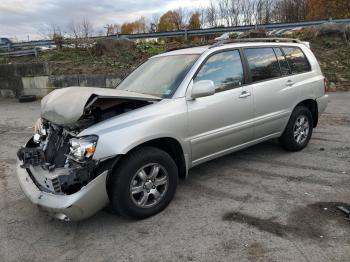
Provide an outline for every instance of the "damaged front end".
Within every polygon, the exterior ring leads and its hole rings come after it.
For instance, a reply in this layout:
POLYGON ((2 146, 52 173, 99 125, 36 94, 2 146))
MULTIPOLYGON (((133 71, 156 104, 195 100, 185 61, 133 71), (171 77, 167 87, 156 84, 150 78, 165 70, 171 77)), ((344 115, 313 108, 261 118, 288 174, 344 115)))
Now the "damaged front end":
POLYGON ((95 160, 92 158, 98 140, 98 136, 76 137, 77 134, 65 128, 51 123, 45 120, 39 120, 36 125, 36 134, 29 140, 25 146, 18 150, 17 154, 18 158, 17 171, 17 175, 22 189, 29 199, 43 209, 49 212, 50 215, 62 220, 80 220, 90 216, 108 204, 109 200, 106 190, 106 182, 107 176, 112 169, 117 160, 116 157, 104 160, 95 160))
POLYGON ((21 188, 31 201, 46 210, 55 217, 64 220, 80 220, 93 214, 108 204, 109 200, 107 193, 106 184, 107 177, 118 159, 117 154, 103 159, 93 158, 98 142, 98 135, 79 136, 81 132, 94 125, 105 120, 151 104, 160 99, 152 97, 145 97, 136 94, 131 97, 129 92, 123 92, 115 90, 103 90, 96 88, 78 88, 74 87, 55 91, 51 93, 42 100, 42 107, 41 118, 35 123, 35 134, 17 153, 18 158, 17 173, 21 188))
MULTIPOLYGON (((102 162, 91 159, 93 155, 97 143, 98 137, 94 136, 76 138, 77 134, 62 127, 40 119, 36 124, 36 132, 33 138, 29 140, 25 147, 22 147, 17 153, 18 158, 22 161, 21 168, 27 169, 33 177, 41 190, 57 194, 72 194, 78 191, 85 186, 98 175, 95 171, 102 162)), ((104 165, 106 169, 111 168, 107 165, 104 165)))

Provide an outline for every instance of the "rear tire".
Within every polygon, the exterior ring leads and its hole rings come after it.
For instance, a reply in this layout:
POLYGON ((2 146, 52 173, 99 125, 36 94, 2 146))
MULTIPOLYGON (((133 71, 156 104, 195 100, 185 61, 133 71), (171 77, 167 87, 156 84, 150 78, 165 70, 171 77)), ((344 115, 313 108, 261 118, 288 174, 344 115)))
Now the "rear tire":
POLYGON ((133 218, 141 219, 149 217, 158 213, 165 209, 173 198, 175 193, 178 182, 178 169, 173 159, 166 152, 154 147, 143 147, 132 152, 125 156, 118 164, 118 166, 112 174, 108 182, 108 191, 112 209, 119 214, 133 218))
POLYGON ((282 135, 279 139, 280 143, 282 147, 289 151, 299 151, 306 147, 311 137, 313 129, 313 120, 312 115, 310 111, 307 107, 303 106, 297 106, 294 110, 284 131, 282 135))

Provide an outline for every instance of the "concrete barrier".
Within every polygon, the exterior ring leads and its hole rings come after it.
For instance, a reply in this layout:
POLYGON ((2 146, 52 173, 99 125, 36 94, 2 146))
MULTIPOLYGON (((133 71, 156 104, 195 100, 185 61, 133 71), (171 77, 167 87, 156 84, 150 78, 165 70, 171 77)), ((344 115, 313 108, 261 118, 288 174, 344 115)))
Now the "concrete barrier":
POLYGON ((72 86, 89 86, 107 88, 112 88, 116 86, 120 83, 121 79, 118 75, 89 74, 61 75, 52 75, 50 72, 50 66, 46 63, 37 63, 35 64, 12 64, 0 65, 0 97, 17 97, 21 95, 35 95, 39 97, 43 97, 54 89, 72 86))

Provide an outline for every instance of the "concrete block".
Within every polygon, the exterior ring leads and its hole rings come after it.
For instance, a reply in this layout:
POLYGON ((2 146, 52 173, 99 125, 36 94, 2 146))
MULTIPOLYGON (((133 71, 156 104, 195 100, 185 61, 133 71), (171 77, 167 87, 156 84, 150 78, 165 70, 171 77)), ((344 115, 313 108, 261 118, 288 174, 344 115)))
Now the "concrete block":
POLYGON ((17 95, 23 88, 22 82, 20 77, 7 78, 5 77, 0 77, 0 89, 6 89, 13 90, 17 95))
POLYGON ((49 73, 49 67, 47 63, 29 63, 27 64, 8 64, 0 65, 0 77, 14 77, 31 76, 35 76, 48 75, 49 73))
POLYGON ((48 88, 48 83, 49 77, 47 76, 36 76, 34 77, 22 77, 23 90, 24 89, 44 89, 48 88))
POLYGON ((100 87, 105 87, 105 80, 106 76, 104 75, 95 75, 81 74, 83 75, 79 75, 79 86, 83 86, 100 87))
POLYGON ((67 87, 72 86, 79 86, 79 80, 78 75, 50 75, 48 79, 49 79, 48 83, 48 87, 57 88, 67 87))
POLYGON ((15 98, 16 96, 16 92, 14 90, 8 89, 0 89, 0 97, 9 98, 15 98))

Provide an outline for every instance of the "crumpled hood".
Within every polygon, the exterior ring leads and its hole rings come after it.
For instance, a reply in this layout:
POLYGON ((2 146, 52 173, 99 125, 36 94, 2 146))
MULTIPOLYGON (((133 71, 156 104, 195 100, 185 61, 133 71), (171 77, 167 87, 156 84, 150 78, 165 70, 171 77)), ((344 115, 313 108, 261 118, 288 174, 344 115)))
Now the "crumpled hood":
POLYGON ((90 107, 97 99, 101 98, 127 100, 152 101, 162 100, 161 98, 153 96, 121 90, 113 89, 90 87, 68 87, 66 88, 56 89, 42 99, 41 104, 41 117, 54 123, 60 125, 69 125, 73 124, 80 119, 83 114, 85 109, 90 107))

